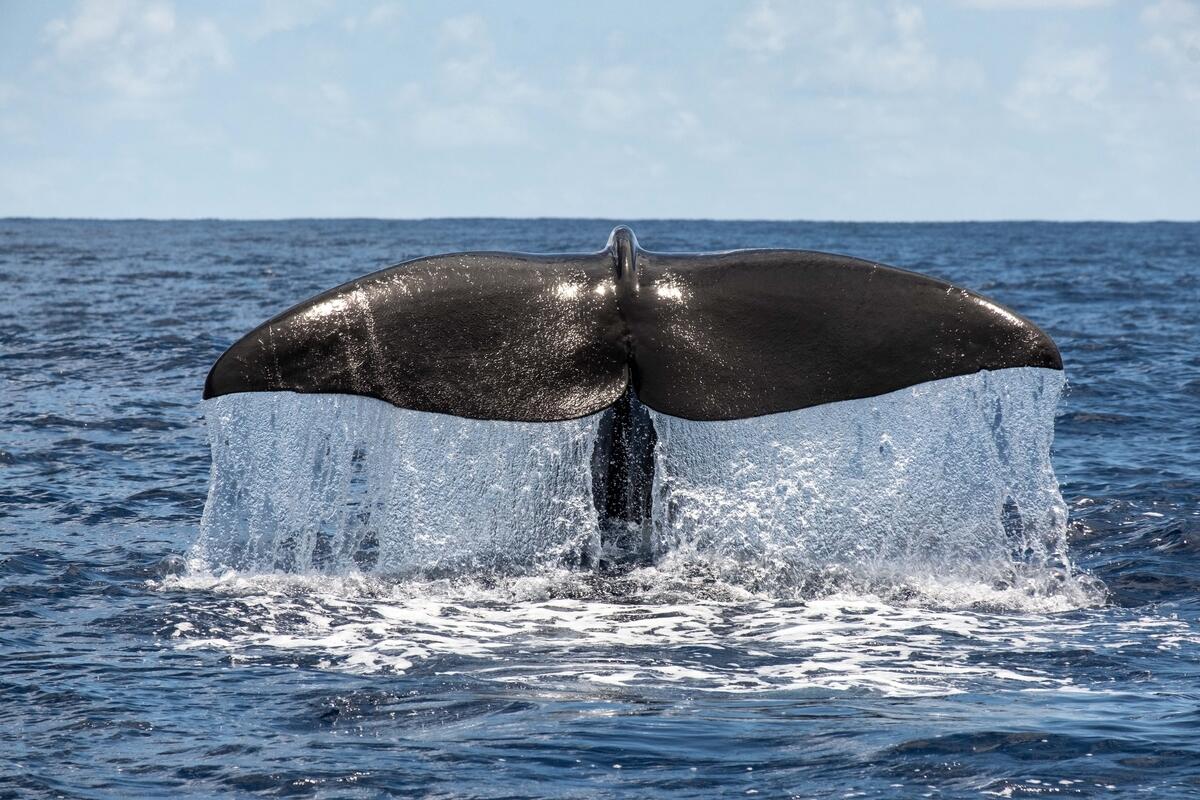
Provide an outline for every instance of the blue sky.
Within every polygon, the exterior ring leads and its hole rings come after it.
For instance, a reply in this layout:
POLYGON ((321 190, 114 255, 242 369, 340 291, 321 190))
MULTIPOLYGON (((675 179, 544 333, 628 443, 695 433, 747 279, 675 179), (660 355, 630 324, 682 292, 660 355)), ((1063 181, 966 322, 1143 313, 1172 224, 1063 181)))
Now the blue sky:
POLYGON ((292 217, 568 216, 897 220, 956 219, 1200 219, 1200 0, 906 0, 546 3, 388 2, 170 2, 166 0, 0 2, 0 216, 288 218, 292 217))

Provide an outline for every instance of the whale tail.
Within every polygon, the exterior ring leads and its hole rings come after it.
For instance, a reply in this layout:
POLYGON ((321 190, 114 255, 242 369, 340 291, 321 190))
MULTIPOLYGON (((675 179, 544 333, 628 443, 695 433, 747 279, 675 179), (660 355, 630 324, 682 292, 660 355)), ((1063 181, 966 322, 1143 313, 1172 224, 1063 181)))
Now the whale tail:
POLYGON ((476 419, 528 422, 564 421, 604 412, 594 471, 595 505, 605 519, 634 526, 648 514, 654 432, 646 410, 695 421, 731 420, 793 411, 834 402, 880 395, 922 383, 989 370, 1028 367, 1062 370, 1060 354, 1051 339, 1028 319, 980 295, 926 276, 846 256, 795 250, 744 250, 697 255, 642 251, 630 229, 619 226, 599 253, 549 255, 495 252, 460 253, 415 259, 357 279, 294 306, 249 332, 218 359, 206 380, 205 399, 241 392, 339 393, 373 397, 402 408, 476 419))
POLYGON ((604 251, 588 254, 541 255, 489 252, 442 255, 408 261, 344 284, 288 309, 248 333, 217 360, 208 377, 203 397, 262 391, 361 394, 401 407, 487 420, 560 421, 593 414, 612 406, 631 385, 641 402, 658 412, 693 420, 728 420, 796 410, 835 401, 875 396, 932 380, 1013 367, 1063 368, 1054 342, 1028 319, 978 294, 929 277, 846 256, 795 250, 744 250, 706 254, 655 253, 641 250, 629 228, 617 227, 604 251))

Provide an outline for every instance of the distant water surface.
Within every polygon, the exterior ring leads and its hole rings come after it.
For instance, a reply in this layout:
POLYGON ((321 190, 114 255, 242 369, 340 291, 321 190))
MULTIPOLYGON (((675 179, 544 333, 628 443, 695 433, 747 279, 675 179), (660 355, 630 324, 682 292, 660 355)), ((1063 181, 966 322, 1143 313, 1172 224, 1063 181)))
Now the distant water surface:
POLYGON ((842 252, 934 275, 988 294, 1037 321, 1062 347, 1069 385, 1058 413, 1052 460, 1067 507, 1071 589, 1028 596, 961 583, 931 591, 927 575, 896 576, 892 585, 781 594, 710 574, 641 569, 610 580, 573 572, 511 578, 401 580, 351 569, 307 575, 192 568, 211 458, 199 395, 208 366, 239 335, 296 301, 394 261, 455 249, 598 250, 614 223, 602 220, 491 220, 223 222, 0 221, 0 797, 252 796, 287 797, 915 797, 1198 796, 1200 787, 1200 224, 1014 223, 902 224, 644 221, 633 225, 644 247, 660 250, 790 247, 842 252))

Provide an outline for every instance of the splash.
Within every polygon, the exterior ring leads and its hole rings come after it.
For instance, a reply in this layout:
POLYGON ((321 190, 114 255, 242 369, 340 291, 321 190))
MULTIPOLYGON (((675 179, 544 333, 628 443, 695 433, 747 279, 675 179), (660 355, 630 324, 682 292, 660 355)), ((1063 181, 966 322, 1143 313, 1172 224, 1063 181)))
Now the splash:
POLYGON ((598 547, 598 529, 592 504, 589 463, 598 417, 551 424, 478 421, 403 409, 363 396, 254 393, 215 398, 204 403, 213 454, 211 482, 199 538, 190 559, 193 570, 235 569, 252 572, 344 573, 355 570, 393 575, 424 574, 517 573, 541 566, 584 566, 598 547))
POLYGON ((728 582, 801 596, 844 590, 932 593, 952 602, 982 587, 1002 593, 1041 595, 1085 591, 1074 581, 1067 555, 1066 512, 1050 459, 1055 410, 1064 384, 1061 371, 1022 367, 934 381, 878 397, 829 404, 794 413, 719 423, 692 422, 653 413, 659 444, 656 453, 654 523, 663 564, 702 564, 728 582))
POLYGON ((658 438, 650 529, 653 564, 631 564, 623 576, 596 575, 602 530, 593 503, 591 472, 600 414, 559 424, 478 421, 400 409, 366 397, 280 393, 230 395, 205 402, 213 454, 212 480, 200 537, 190 556, 191 573, 362 575, 420 583, 432 595, 491 592, 494 599, 514 599, 534 576, 548 597, 624 596, 654 602, 737 598, 806 599, 846 592, 950 607, 989 606, 1053 610, 1095 603, 1096 589, 1071 568, 1066 549, 1066 512, 1050 462, 1054 414, 1064 381, 1060 371, 1025 368, 946 379, 873 398, 836 403, 796 412, 728 422, 692 422, 653 413, 658 438))

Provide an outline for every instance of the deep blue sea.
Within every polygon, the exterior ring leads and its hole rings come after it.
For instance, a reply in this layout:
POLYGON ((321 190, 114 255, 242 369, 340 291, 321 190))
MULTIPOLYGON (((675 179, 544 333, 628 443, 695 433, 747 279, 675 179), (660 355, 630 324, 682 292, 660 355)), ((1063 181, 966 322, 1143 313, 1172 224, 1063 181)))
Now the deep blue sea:
POLYGON ((406 258, 456 250, 592 251, 601 249, 614 222, 605 220, 229 221, 137 222, 0 220, 0 797, 730 797, 1198 797, 1200 782, 1200 224, 1018 223, 909 224, 645 221, 632 225, 651 251, 783 247, 841 252, 930 274, 981 292, 1037 321, 1061 346, 1069 386, 1057 411, 1053 464, 1069 514, 1065 560, 1053 572, 1064 588, 1016 596, 1012 587, 930 587, 929 576, 893 574, 893 587, 811 582, 785 592, 719 580, 679 581, 645 570, 617 580, 526 578, 506 582, 482 576, 419 584, 382 573, 275 574, 197 566, 195 554, 212 464, 201 389, 210 364, 236 339, 273 313, 336 284, 406 258))

